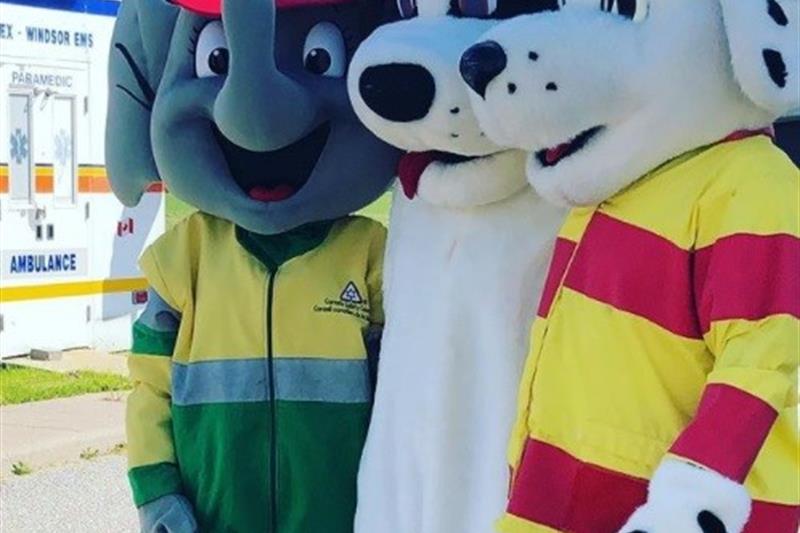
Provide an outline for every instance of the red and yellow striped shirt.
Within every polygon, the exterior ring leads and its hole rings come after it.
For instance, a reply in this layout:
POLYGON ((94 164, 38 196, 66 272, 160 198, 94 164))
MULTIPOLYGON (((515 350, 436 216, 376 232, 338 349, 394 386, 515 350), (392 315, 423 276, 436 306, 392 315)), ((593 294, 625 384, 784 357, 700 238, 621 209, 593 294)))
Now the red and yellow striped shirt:
POLYGON ((646 500, 647 480, 666 454, 672 454, 744 482, 755 501, 746 533, 796 533, 798 522, 798 470, 797 379, 800 333, 800 172, 767 136, 757 136, 700 149, 666 164, 599 206, 573 210, 561 230, 532 337, 532 348, 520 388, 518 417, 508 453, 514 474, 508 509, 498 528, 507 533, 567 531, 582 533, 616 533, 636 507, 646 500))

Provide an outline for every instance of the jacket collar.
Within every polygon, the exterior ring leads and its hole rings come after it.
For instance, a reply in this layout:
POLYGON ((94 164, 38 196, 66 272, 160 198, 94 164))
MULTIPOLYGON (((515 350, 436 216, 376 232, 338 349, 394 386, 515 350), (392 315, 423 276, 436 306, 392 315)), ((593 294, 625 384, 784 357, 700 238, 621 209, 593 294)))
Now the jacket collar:
POLYGON ((293 258, 301 256, 320 246, 327 237, 336 220, 330 220, 310 223, 277 235, 265 235, 255 233, 236 225, 236 238, 240 245, 249 253, 261 262, 270 272, 274 272, 282 265, 293 258))

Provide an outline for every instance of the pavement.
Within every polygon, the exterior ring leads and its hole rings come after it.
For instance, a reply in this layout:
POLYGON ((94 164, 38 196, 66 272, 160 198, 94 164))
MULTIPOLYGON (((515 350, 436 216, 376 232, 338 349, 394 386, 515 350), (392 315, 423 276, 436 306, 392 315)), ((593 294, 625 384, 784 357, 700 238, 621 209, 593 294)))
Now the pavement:
POLYGON ((133 533, 138 531, 136 510, 133 505, 126 477, 126 458, 117 454, 21 476, 13 476, 0 481, 0 532, 5 533, 73 533, 133 533))
POLYGON ((126 352, 109 352, 87 349, 75 349, 61 352, 61 359, 51 360, 34 360, 27 356, 8 359, 7 362, 16 365, 64 373, 80 370, 87 370, 128 376, 126 352))
POLYGON ((125 442, 124 422, 126 393, 116 392, 102 393, 0 407, 0 479, 9 477, 12 464, 20 462, 35 470, 56 464, 80 460, 82 455, 94 455, 106 453, 125 442))
MULTIPOLYGON (((124 451, 125 434, 124 427, 126 392, 106 392, 101 393, 0 407, 0 533, 70 532, 93 533, 138 532, 138 522, 127 481, 124 451), (13 464, 21 464, 32 473, 24 475, 13 475, 13 464)), ((89 350, 72 350, 63 353, 61 360, 37 361, 27 358, 14 358, 10 363, 59 372, 86 370, 127 375, 126 358, 123 354, 112 354, 89 350)))

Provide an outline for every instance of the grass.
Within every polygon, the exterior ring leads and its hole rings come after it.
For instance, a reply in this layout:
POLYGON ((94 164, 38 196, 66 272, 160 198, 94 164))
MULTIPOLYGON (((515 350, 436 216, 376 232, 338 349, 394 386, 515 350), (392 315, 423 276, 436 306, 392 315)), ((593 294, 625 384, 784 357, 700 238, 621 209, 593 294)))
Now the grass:
MULTIPOLYGON (((181 220, 195 211, 196 209, 168 192, 166 198, 166 228, 169 229, 181 220)), ((372 218, 388 226, 389 210, 391 202, 391 194, 388 192, 372 204, 359 211, 359 214, 372 218)))
POLYGON ((30 474, 34 470, 30 466, 25 463, 20 461, 12 464, 11 466, 11 470, 14 475, 21 476, 30 474))
POLYGON ((0 368, 0 405, 8 405, 108 391, 126 390, 131 388, 131 382, 125 377, 116 375, 89 371, 80 371, 68 373, 61 373, 4 364, 0 368))
POLYGON ((387 192, 377 200, 370 205, 362 209, 359 214, 372 218, 382 223, 383 225, 388 227, 389 217, 389 213, 391 205, 391 193, 387 192))
POLYGON ((100 450, 91 447, 87 447, 80 453, 79 457, 84 460, 91 460, 95 459, 100 456, 100 450))
POLYGON ((166 228, 169 229, 196 210, 195 208, 179 199, 170 193, 166 193, 166 204, 165 208, 166 214, 166 228))

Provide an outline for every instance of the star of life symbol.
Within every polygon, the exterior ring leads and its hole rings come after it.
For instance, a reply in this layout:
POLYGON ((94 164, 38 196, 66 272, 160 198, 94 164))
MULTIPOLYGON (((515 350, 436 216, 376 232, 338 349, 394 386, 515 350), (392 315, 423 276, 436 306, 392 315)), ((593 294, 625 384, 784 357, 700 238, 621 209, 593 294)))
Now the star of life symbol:
POLYGON ((27 135, 23 133, 21 129, 17 128, 10 136, 10 156, 18 165, 22 164, 28 158, 29 152, 29 144, 27 135))
POLYGON ((54 138, 54 157, 59 166, 63 167, 71 157, 72 153, 72 147, 71 136, 62 128, 54 138))
POLYGON ((359 291, 354 282, 348 282, 340 296, 340 299, 345 302, 354 303, 363 303, 363 299, 359 291))

